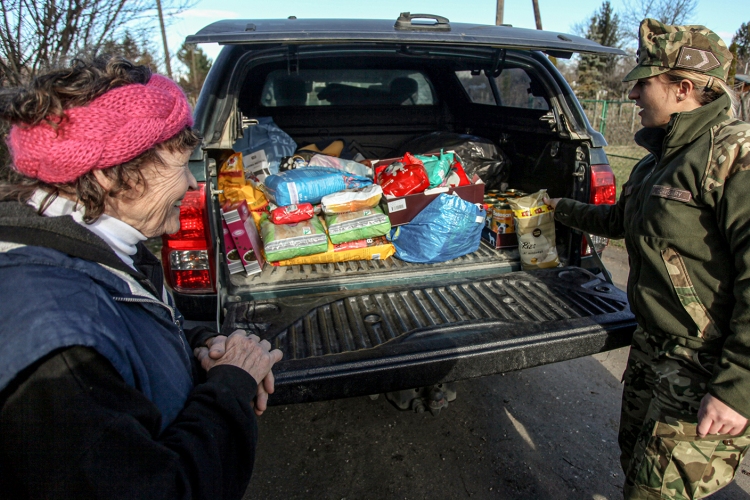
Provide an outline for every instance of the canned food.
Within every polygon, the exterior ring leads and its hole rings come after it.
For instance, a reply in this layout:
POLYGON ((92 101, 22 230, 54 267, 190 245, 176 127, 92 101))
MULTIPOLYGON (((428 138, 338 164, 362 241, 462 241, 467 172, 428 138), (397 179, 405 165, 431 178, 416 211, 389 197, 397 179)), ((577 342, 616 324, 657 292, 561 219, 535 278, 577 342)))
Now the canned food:
POLYGON ((513 216, 513 212, 509 204, 503 203, 504 204, 499 204, 493 207, 491 223, 489 229, 499 234, 506 234, 515 233, 513 216))

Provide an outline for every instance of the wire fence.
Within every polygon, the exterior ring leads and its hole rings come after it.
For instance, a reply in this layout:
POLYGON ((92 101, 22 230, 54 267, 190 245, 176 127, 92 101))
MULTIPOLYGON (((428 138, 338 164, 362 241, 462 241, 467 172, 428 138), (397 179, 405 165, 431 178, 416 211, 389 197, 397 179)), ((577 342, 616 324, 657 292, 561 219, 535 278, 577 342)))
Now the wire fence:
MULTIPOLYGON (((631 100, 609 100, 585 99, 580 101, 589 120, 593 127, 604 135, 610 145, 627 145, 632 143, 634 133, 641 128, 640 119, 638 115, 638 107, 631 100)), ((737 118, 750 123, 750 90, 740 94, 739 112, 737 118)))
POLYGON ((593 127, 605 136, 610 145, 626 145, 632 143, 634 133, 641 128, 638 107, 631 100, 607 100, 585 99, 580 101, 589 120, 593 127))

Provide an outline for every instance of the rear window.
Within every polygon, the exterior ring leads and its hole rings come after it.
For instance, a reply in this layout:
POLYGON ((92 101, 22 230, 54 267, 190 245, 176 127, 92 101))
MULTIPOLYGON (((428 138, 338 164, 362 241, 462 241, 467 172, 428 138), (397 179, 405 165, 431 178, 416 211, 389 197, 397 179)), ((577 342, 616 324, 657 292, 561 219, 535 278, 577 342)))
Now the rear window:
POLYGON ((518 108, 545 110, 550 109, 547 101, 543 96, 533 95, 540 93, 532 91, 536 87, 528 73, 523 68, 505 68, 497 78, 490 78, 482 71, 457 71, 456 74, 469 98, 473 103, 518 108), (492 88, 494 84, 497 91, 497 99, 492 88))
POLYGON ((401 70, 361 69, 338 70, 302 70, 292 75, 285 70, 277 70, 268 74, 261 96, 261 105, 268 107, 303 106, 384 105, 435 105, 433 86, 425 74, 417 71, 401 70))

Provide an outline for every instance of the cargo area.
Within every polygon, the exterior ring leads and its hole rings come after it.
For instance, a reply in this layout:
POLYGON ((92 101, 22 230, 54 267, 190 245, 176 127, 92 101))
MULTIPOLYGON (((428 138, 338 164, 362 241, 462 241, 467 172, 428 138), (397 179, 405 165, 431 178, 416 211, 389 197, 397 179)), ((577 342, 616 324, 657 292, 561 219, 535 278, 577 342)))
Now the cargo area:
MULTIPOLYGON (((545 187, 551 196, 579 196, 586 180, 572 175, 580 163, 589 161, 587 142, 575 139, 570 131, 583 126, 560 118, 553 108, 569 104, 554 97, 559 90, 532 53, 508 52, 505 56, 505 84, 539 101, 536 108, 488 106, 481 100, 486 98, 473 85, 498 51, 464 51, 443 49, 439 57, 414 59, 394 49, 364 56, 360 48, 338 48, 336 59, 322 47, 299 47, 291 62, 286 48, 264 51, 261 58, 242 47, 234 47, 236 61, 237 110, 243 117, 268 116, 299 145, 342 139, 364 157, 379 159, 403 155, 416 138, 434 134, 469 134, 493 142, 508 161, 504 171, 508 187, 531 192, 545 187), (282 93, 276 88, 270 93, 274 83, 283 82, 286 87, 307 77, 323 79, 328 75, 355 69, 366 74, 383 72, 418 81, 432 92, 426 105, 394 105, 377 93, 366 102, 345 101, 343 105, 289 105, 276 99, 282 93)), ((252 275, 224 273, 228 296, 250 301, 346 290, 356 290, 389 285, 408 285, 438 279, 469 278, 477 279, 521 270, 517 249, 496 249, 483 241, 478 251, 441 264, 411 264, 393 257, 389 259, 276 267, 266 266, 261 273, 252 275)), ((567 227, 557 226, 557 249, 562 264, 579 263, 580 241, 567 227)), ((217 149, 209 152, 220 163, 226 150, 217 149)), ((217 140, 228 132, 226 128, 212 132, 217 140)), ((339 84, 328 84, 329 88, 340 90, 339 84)), ((309 91, 318 84, 307 82, 309 91)), ((325 88, 316 95, 325 95, 325 88)), ((285 88, 286 95, 293 91, 285 88)))
POLYGON ((447 262, 435 264, 415 264, 392 258, 381 260, 366 260, 335 263, 286 266, 276 267, 267 265, 261 273, 248 276, 241 273, 230 276, 233 291, 254 300, 344 290, 390 285, 405 285, 437 278, 480 278, 489 275, 521 270, 517 249, 508 250, 496 249, 483 242, 478 251, 447 262))

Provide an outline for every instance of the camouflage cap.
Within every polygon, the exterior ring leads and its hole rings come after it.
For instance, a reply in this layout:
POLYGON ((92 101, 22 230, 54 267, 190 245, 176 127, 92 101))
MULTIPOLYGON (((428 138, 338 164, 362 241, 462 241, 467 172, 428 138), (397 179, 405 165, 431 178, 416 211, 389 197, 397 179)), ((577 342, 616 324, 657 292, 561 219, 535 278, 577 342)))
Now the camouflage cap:
POLYGON ((673 26, 664 24, 654 19, 645 19, 640 23, 639 36, 638 63, 623 80, 625 82, 659 75, 673 69, 683 69, 699 72, 726 81, 733 56, 722 39, 717 34, 705 27, 700 25, 673 26))

